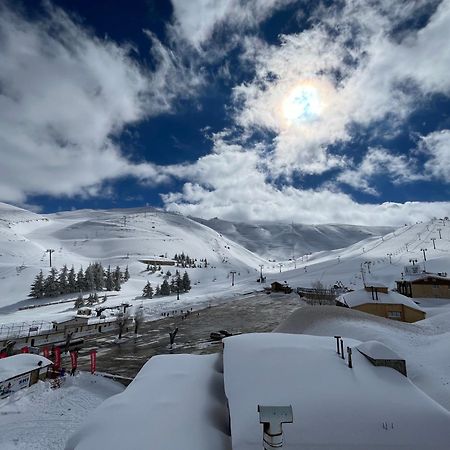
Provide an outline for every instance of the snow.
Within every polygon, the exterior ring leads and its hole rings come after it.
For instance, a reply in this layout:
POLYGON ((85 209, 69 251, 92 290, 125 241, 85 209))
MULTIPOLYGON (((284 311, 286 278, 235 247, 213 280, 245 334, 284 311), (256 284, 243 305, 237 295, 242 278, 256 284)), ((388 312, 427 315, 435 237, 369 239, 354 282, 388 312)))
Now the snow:
POLYGON ((147 448, 162 450, 224 450, 230 448, 230 439, 226 432, 226 412, 223 391, 222 375, 218 370, 218 355, 170 355, 168 356, 157 356, 150 359, 123 393, 107 400, 89 416, 81 429, 70 438, 66 446, 66 450, 88 450, 104 448, 110 450, 140 450, 147 448))
POLYGON ((361 353, 374 359, 396 360, 400 360, 404 359, 395 352, 389 348, 385 345, 377 341, 368 341, 355 346, 361 353))
POLYGON ((343 294, 337 299, 342 303, 348 305, 350 308, 365 304, 375 304, 379 303, 386 304, 401 304, 420 311, 424 311, 424 309, 419 306, 410 298, 392 291, 385 293, 378 291, 377 293, 378 299, 372 297, 372 292, 364 289, 359 290, 343 294))
POLYGON ((40 355, 30 354, 25 353, 23 354, 19 354, 0 359, 0 381, 4 381, 9 379, 39 368, 44 368, 52 364, 52 361, 40 355))
POLYGON ((394 321, 347 308, 327 306, 301 308, 295 312, 283 323, 275 329, 276 332, 295 333, 322 336, 330 336, 339 335, 365 342, 374 340, 382 343, 406 360, 408 378, 423 391, 446 409, 450 410, 450 307, 447 303, 447 312, 442 307, 439 314, 433 315, 426 319, 412 324, 394 321))
MULTIPOLYGON (((85 373, 81 373, 74 377, 66 377, 60 389, 52 389, 50 383, 41 381, 27 389, 23 389, 0 402, 0 449, 5 450, 62 450, 68 437, 77 430, 89 411, 95 408, 107 398, 123 391, 123 386, 110 380, 85 373)), ((99 445, 98 449, 105 448, 99 445)))
POLYGON ((285 260, 318 251, 327 251, 348 246, 369 237, 383 235, 392 232, 394 227, 374 227, 337 224, 315 225, 270 222, 244 223, 225 221, 217 218, 208 220, 196 218, 193 219, 204 224, 255 253, 268 259, 285 260))
MULTIPOLYGON (((450 414, 416 387, 412 382, 392 369, 372 366, 362 354, 353 351, 353 369, 348 368, 347 363, 336 354, 336 346, 334 338, 273 333, 269 334, 248 334, 224 339, 224 369, 225 389, 230 409, 233 450, 262 449, 262 427, 259 423, 257 405, 292 405, 294 422, 283 426, 286 448, 339 450, 348 449, 396 449, 400 448, 446 450, 450 441, 450 414)), ((344 337, 345 344, 354 347, 360 342, 344 337)))

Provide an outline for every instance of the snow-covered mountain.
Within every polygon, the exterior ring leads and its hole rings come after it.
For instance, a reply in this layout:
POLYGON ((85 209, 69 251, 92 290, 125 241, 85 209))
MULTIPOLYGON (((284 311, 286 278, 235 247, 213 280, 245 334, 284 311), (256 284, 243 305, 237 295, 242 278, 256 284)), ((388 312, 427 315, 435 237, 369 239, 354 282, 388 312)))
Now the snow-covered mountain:
MULTIPOLYGON (((275 280, 288 282, 293 286, 308 286, 319 281, 328 286, 338 281, 355 288, 362 287, 362 266, 366 277, 371 277, 392 287, 410 260, 423 261, 422 247, 427 249, 427 270, 450 272, 450 224, 439 220, 405 226, 393 231, 381 228, 355 227, 346 225, 312 226, 275 224, 247 225, 215 220, 205 222, 151 208, 108 210, 82 210, 41 215, 0 203, 0 323, 26 321, 33 319, 51 320, 73 314, 73 306, 65 304, 41 307, 31 311, 19 311, 18 307, 40 302, 29 298, 30 287, 38 271, 43 270, 45 277, 49 270, 49 249, 53 249, 52 258, 53 266, 59 269, 64 265, 85 268, 92 262, 99 261, 105 266, 128 266, 131 276, 118 295, 108 299, 109 304, 140 299, 144 284, 150 281, 154 287, 162 282, 162 273, 149 273, 139 260, 160 255, 170 258, 182 252, 198 260, 206 258, 209 264, 207 268, 187 268, 193 289, 177 301, 177 305, 194 305, 228 298, 263 288, 257 280, 262 269, 268 283, 275 280), (272 261, 275 253, 279 257, 286 255, 283 260, 272 261)), ((173 307, 174 295, 143 300, 151 314, 159 315, 165 308, 173 307)))
POLYGON ((198 218, 193 219, 204 224, 236 242, 253 252, 269 259, 286 260, 319 251, 330 250, 346 247, 369 237, 380 236, 393 231, 394 227, 376 227, 335 224, 320 225, 290 224, 273 222, 253 223, 243 223, 226 221, 216 218, 207 220, 198 218))

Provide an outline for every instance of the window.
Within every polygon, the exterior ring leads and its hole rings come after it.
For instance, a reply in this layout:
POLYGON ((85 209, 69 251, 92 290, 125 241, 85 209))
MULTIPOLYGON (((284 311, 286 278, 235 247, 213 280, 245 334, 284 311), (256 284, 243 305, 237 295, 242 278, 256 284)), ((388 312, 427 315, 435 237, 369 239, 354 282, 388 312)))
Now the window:
POLYGON ((434 289, 439 289, 439 285, 433 284, 432 287, 434 289))
POLYGON ((388 318, 393 319, 401 319, 401 312, 397 311, 388 311, 388 318))

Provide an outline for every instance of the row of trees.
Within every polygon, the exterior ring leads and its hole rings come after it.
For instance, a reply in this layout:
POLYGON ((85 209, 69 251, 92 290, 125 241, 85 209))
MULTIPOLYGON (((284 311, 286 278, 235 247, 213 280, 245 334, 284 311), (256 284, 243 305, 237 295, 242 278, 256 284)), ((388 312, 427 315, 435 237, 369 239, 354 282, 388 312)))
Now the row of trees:
POLYGON ((142 296, 148 298, 153 298, 154 295, 159 296, 159 295, 164 296, 170 295, 174 293, 181 293, 188 292, 191 288, 191 284, 189 276, 187 272, 184 272, 182 278, 180 274, 177 269, 175 276, 173 276, 169 284, 168 278, 165 278, 161 285, 157 285, 155 291, 148 281, 143 290, 142 296))
POLYGON ((190 257, 186 253, 185 255, 183 251, 181 254, 175 254, 173 259, 176 261, 176 265, 180 267, 185 268, 207 267, 208 263, 206 258, 198 260, 190 257))
POLYGON ((49 275, 45 278, 42 271, 36 276, 31 288, 30 297, 38 298, 49 297, 78 292, 91 291, 113 290, 118 291, 121 289, 121 284, 129 279, 129 275, 128 266, 123 273, 118 265, 113 271, 109 266, 107 270, 104 269, 101 263, 96 262, 89 265, 84 272, 82 266, 76 274, 73 266, 69 270, 65 264, 59 271, 55 268, 51 268, 49 275))

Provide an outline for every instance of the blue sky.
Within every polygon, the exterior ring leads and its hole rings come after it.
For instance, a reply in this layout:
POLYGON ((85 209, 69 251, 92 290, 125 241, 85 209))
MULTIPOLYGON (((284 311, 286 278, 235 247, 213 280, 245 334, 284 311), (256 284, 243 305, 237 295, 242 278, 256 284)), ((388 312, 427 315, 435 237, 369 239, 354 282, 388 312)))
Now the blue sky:
POLYGON ((233 0, 97 1, 51 0, 30 2, 4 1, 0 3, 0 138, 0 200, 44 212, 83 208, 108 208, 152 205, 185 214, 241 221, 275 220, 314 223, 398 224, 449 215, 450 184, 450 0, 360 1, 233 0))

